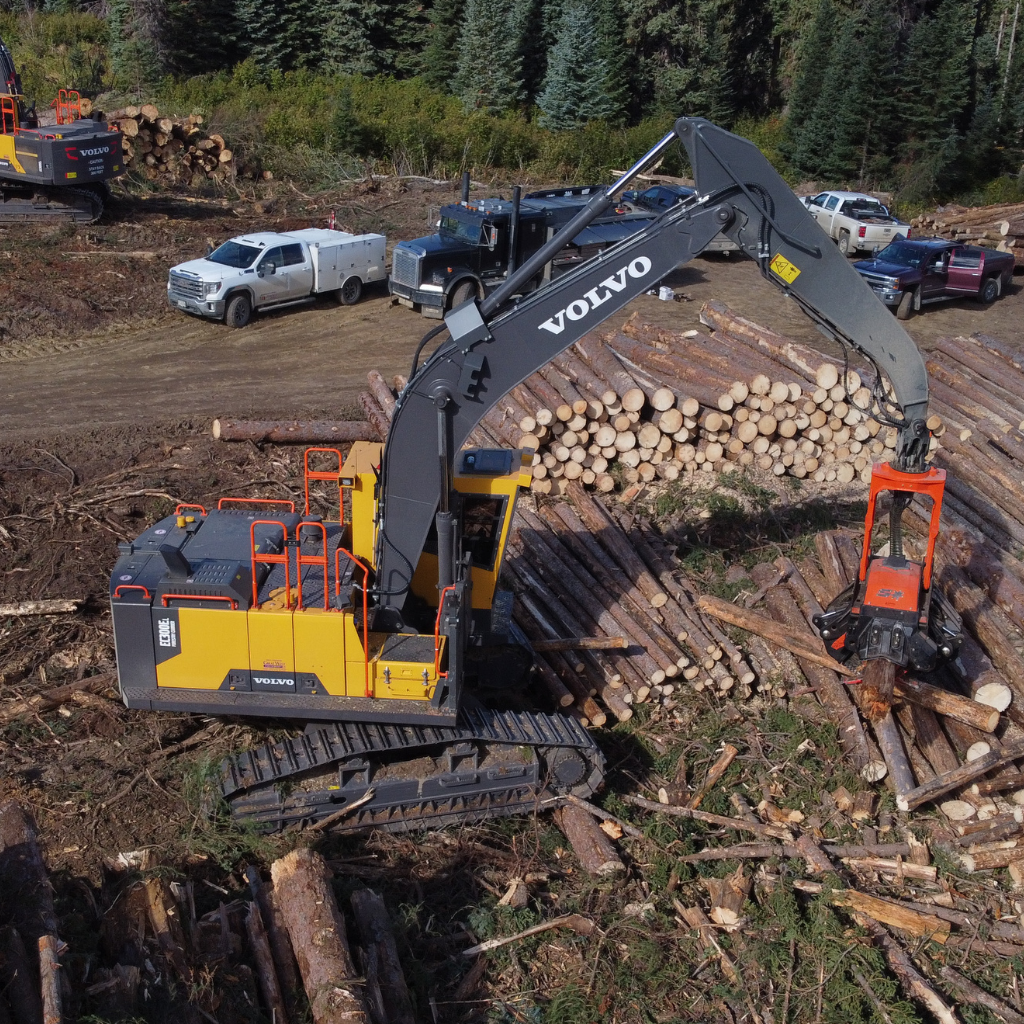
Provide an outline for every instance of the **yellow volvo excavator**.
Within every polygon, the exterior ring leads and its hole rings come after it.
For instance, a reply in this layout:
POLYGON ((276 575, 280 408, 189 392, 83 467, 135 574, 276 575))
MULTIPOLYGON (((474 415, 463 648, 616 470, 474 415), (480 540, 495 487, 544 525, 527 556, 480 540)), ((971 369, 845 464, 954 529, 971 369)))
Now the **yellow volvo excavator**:
POLYGON ((306 506, 225 498, 213 509, 185 505, 123 546, 109 583, 121 690, 128 707, 287 719, 305 728, 291 737, 227 758, 220 777, 221 794, 235 816, 268 829, 313 822, 351 807, 336 827, 405 829, 529 811, 542 795, 591 795, 602 783, 603 757, 588 733, 569 716, 512 710, 504 697, 523 685, 529 647, 511 622, 511 595, 500 588, 500 572, 518 490, 528 483, 529 452, 462 447, 479 419, 509 390, 666 274, 700 254, 722 231, 813 318, 823 332, 857 351, 878 368, 877 396, 900 435, 895 463, 880 469, 873 491, 895 490, 890 554, 871 555, 868 529, 860 581, 829 610, 822 632, 838 659, 880 659, 925 670, 957 650, 960 622, 944 602, 931 600, 931 549, 921 565, 904 557, 899 541, 899 514, 912 491, 933 496, 937 526, 943 474, 926 466, 928 390, 924 364, 913 342, 819 227, 755 146, 701 119, 681 118, 667 136, 484 300, 459 304, 419 345, 385 444, 356 443, 345 459, 329 448, 306 452, 306 506), (523 290, 553 254, 611 205, 631 179, 681 141, 687 151, 698 193, 620 243, 536 292, 523 290), (316 480, 337 483, 340 513, 329 522, 312 513, 309 488, 316 480), (445 330, 447 334, 421 362, 425 347, 445 330), (882 392, 883 373, 896 400, 882 392))
POLYGON ((21 222, 69 218, 79 222, 94 222, 101 216, 108 191, 106 182, 123 172, 121 134, 117 129, 81 117, 81 100, 77 92, 61 89, 54 103, 55 125, 39 126, 34 107, 26 107, 19 76, 10 52, 0 38, 0 223, 21 222))

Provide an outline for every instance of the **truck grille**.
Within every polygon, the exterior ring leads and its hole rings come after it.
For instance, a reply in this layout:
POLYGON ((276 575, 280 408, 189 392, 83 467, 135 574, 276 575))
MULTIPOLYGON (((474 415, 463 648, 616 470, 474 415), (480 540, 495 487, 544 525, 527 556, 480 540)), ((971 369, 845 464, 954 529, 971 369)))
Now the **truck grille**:
POLYGON ((400 284, 416 288, 421 284, 421 258, 409 250, 397 246, 393 251, 391 277, 394 282, 400 284))
POLYGON ((189 277, 179 273, 170 272, 170 286, 171 293, 184 297, 199 300, 204 298, 204 282, 197 278, 189 277))
POLYGON ((868 274, 861 274, 865 281, 873 288, 887 288, 891 287, 891 279, 885 276, 868 274))

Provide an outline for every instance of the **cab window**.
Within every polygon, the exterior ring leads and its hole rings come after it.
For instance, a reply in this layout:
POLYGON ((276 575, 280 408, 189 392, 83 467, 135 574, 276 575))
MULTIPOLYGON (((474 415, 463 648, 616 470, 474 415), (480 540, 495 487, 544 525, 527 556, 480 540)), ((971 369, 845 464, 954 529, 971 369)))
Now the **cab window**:
POLYGON ((950 269, 961 269, 976 270, 980 268, 981 264, 981 252, 978 250, 973 250, 966 248, 957 248, 952 254, 950 262, 950 269))
POLYGON ((839 201, 839 197, 835 196, 831 196, 828 200, 825 205, 825 209, 831 211, 835 209, 839 201))
POLYGON ((817 206, 823 206, 828 198, 828 193, 820 193, 809 200, 810 203, 817 206))
POLYGON ((280 268, 283 265, 282 260, 282 248, 279 246, 271 249, 266 252, 260 261, 258 266, 258 270, 265 270, 268 264, 273 263, 276 268, 280 268))
POLYGON ((496 559, 498 542, 500 538, 506 500, 503 496, 496 497, 488 495, 463 495, 463 526, 463 551, 470 553, 473 565, 486 569, 492 569, 496 559))
POLYGON ((282 246, 281 250, 283 263, 280 265, 287 266, 300 265, 304 263, 305 259, 302 247, 299 243, 282 246))

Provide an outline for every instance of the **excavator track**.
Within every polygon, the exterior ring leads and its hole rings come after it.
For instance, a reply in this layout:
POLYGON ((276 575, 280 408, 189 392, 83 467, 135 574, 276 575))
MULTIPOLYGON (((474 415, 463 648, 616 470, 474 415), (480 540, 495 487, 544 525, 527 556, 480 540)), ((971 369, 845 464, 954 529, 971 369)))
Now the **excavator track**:
POLYGON ((69 188, 23 185, 0 180, 0 224, 43 222, 52 222, 56 220, 70 220, 75 223, 95 223, 102 215, 104 208, 104 198, 99 190, 91 188, 69 188))
POLYGON ((414 726, 371 723, 312 723, 303 734, 228 757, 221 766, 220 793, 235 820, 266 832, 312 825, 331 817, 332 832, 352 832, 373 828, 402 832, 534 811, 539 799, 568 795, 588 797, 602 785, 604 757, 586 730, 572 718, 560 715, 498 711, 478 706, 462 709, 455 727, 414 726))

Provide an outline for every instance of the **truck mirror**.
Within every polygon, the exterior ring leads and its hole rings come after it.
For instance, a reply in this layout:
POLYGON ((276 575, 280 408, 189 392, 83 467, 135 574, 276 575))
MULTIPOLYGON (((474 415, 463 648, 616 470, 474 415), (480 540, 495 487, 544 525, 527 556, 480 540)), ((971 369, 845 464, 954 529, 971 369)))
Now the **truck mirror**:
POLYGON ((265 264, 264 270, 272 276, 276 274, 276 265, 272 262, 265 264))
POLYGON ((497 241, 497 228, 494 226, 490 226, 488 233, 488 248, 493 251, 495 249, 497 241))

